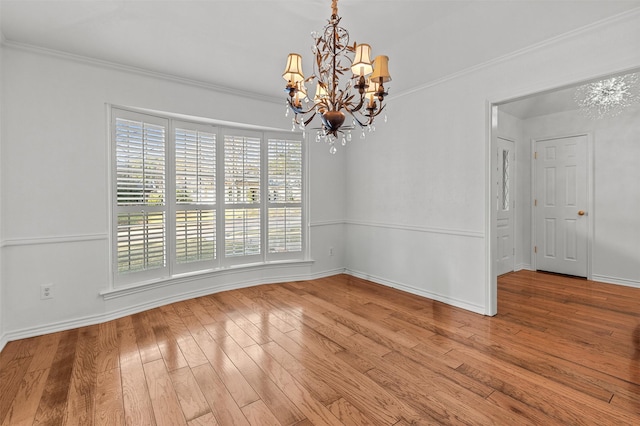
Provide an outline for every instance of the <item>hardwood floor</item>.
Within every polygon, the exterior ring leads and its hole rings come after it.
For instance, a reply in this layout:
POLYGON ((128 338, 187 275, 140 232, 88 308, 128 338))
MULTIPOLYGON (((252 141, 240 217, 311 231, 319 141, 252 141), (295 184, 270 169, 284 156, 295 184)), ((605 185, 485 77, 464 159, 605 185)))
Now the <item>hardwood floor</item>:
POLYGON ((640 290, 521 270, 499 278, 499 314, 493 318, 483 316, 347 276, 242 289, 176 303, 103 324, 8 343, 0 355, 0 424, 162 425, 370 425, 444 424, 497 425, 640 424, 640 290))

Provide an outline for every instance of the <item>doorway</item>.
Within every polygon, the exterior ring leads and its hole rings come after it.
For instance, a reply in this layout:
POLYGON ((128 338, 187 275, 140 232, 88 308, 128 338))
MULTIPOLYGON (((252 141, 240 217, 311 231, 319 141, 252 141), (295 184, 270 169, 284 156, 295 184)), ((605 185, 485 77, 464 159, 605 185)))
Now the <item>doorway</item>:
MULTIPOLYGON (((634 103, 610 115, 595 116, 587 110, 578 111, 576 88, 595 82, 640 73, 640 69, 633 69, 564 87, 488 104, 489 137, 485 153, 490 166, 486 171, 487 193, 487 271, 486 310, 489 316, 498 312, 497 277, 501 272, 498 261, 498 213, 497 208, 499 163, 497 154, 498 136, 514 140, 518 154, 516 160, 518 168, 515 212, 515 269, 560 271, 605 283, 640 287, 637 258, 640 227, 640 197, 634 187, 640 178, 640 172, 636 160, 640 154, 637 138, 640 133, 640 103, 634 103), (546 231, 543 223, 535 226, 536 214, 534 204, 544 198, 537 191, 545 185, 535 183, 535 168, 533 156, 546 148, 540 142, 575 137, 587 138, 586 170, 587 200, 586 206, 576 198, 573 203, 571 216, 548 217, 546 231), (558 251, 580 268, 571 270, 557 269, 544 263, 547 259, 540 257, 540 250, 548 255, 558 251), (553 220, 563 220, 572 233, 550 226, 553 220), (586 257, 581 241, 586 227, 586 257), (546 237, 556 245, 544 247, 546 237), (563 236, 563 240, 555 244, 558 233, 563 236), (548 234, 536 236, 536 232, 542 230, 548 234)), ((579 172, 576 168, 565 179, 565 187, 568 179, 578 179, 579 172)), ((566 191, 566 189, 554 187, 553 191, 566 191)), ((537 174, 543 176, 546 171, 540 170, 537 174)), ((575 142, 577 147, 584 142, 575 142)))

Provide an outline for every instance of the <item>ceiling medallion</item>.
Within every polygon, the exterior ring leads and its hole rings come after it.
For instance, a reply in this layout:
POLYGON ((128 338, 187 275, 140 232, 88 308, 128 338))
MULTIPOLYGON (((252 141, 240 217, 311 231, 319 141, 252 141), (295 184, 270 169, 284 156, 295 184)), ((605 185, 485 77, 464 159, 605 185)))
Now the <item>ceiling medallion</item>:
POLYGON ((313 43, 312 52, 315 57, 313 75, 307 78, 303 75, 301 54, 289 53, 283 77, 287 82, 285 90, 288 94, 286 115, 293 111, 292 131, 299 129, 305 132, 306 126, 318 115, 321 121, 321 127, 317 128, 316 142, 324 141, 330 144, 330 151, 333 155, 337 150, 335 144, 338 138, 343 146, 351 139, 351 130, 358 126, 362 131, 360 138, 365 138, 365 130, 374 131, 374 119, 386 108, 383 102, 388 93, 383 84, 391 80, 388 68, 388 57, 383 55, 377 56, 372 63, 370 58, 371 48, 368 44, 350 44, 348 31, 339 25, 341 19, 338 15, 337 0, 332 0, 332 15, 322 33, 312 32, 313 43), (311 102, 308 97, 305 84, 316 80, 315 94, 311 102), (345 125, 348 116, 352 119, 345 125))
POLYGON ((640 90, 638 86, 640 80, 638 72, 629 74, 613 77, 580 86, 576 90, 575 99, 582 112, 591 118, 599 119, 607 117, 613 117, 618 115, 627 108, 636 103, 640 102, 640 90))

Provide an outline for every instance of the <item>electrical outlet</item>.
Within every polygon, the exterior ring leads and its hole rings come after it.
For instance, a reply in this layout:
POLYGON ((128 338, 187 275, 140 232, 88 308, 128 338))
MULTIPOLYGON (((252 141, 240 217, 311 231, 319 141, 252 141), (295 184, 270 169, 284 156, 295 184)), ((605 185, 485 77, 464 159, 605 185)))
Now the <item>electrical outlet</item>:
POLYGON ((333 247, 329 247, 329 256, 333 256, 334 254, 334 249, 333 247))
POLYGON ((54 288, 53 284, 42 284, 41 287, 40 297, 42 300, 47 299, 52 299, 53 297, 53 288, 54 288))

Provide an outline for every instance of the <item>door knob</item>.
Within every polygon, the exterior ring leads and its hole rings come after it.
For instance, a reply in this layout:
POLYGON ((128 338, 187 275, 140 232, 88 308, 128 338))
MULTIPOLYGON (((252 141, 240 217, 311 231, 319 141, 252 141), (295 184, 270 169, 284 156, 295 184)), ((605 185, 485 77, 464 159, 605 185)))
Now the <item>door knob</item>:
POLYGON ((581 210, 579 212, 578 210, 578 215, 580 216, 584 216, 586 214, 585 211, 581 210))

